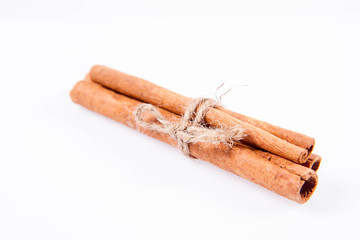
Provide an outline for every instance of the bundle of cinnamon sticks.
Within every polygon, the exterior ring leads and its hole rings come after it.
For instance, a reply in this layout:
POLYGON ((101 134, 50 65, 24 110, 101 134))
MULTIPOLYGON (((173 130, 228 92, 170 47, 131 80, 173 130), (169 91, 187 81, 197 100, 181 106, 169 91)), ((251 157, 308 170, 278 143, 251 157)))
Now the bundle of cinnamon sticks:
MULTIPOLYGON (((204 120, 204 127, 213 128, 229 128, 240 126, 244 129, 244 137, 231 146, 222 143, 200 142, 189 143, 189 151, 192 157, 207 161, 225 170, 245 178, 291 200, 304 204, 310 197, 317 186, 318 178, 316 173, 321 161, 321 157, 312 153, 314 146, 315 140, 305 135, 281 128, 259 120, 231 111, 219 106, 208 108, 204 120)), ((193 99, 181 95, 144 80, 115 70, 104 66, 95 65, 84 79, 76 84, 70 94, 72 100, 76 103, 140 131, 152 137, 167 143, 175 147, 178 145, 176 140, 168 134, 144 127, 139 125, 133 112, 140 104, 149 103, 167 120, 174 123, 179 122, 193 99)), ((154 124, 161 124, 158 118, 149 112, 143 112, 142 117, 146 122, 154 124)))

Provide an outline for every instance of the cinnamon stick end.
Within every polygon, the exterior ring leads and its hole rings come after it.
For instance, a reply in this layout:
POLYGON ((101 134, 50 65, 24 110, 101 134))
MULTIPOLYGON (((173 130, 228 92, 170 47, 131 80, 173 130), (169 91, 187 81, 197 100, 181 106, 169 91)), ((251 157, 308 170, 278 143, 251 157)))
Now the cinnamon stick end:
POLYGON ((311 167, 312 170, 317 171, 319 169, 320 163, 322 161, 316 161, 318 162, 314 162, 314 163, 311 167))
POLYGON ((314 192, 318 183, 318 178, 315 172, 311 171, 314 173, 304 177, 306 178, 305 180, 303 176, 303 182, 300 191, 300 198, 298 202, 302 204, 308 201, 314 192))
POLYGON ((94 76, 98 76, 96 75, 100 73, 104 70, 105 66, 99 65, 94 65, 90 70, 89 75, 91 79, 94 79, 94 76))
POLYGON ((306 149, 308 150, 309 154, 311 154, 314 148, 315 144, 315 139, 314 138, 310 138, 312 139, 312 144, 309 145, 306 149))
POLYGON ((74 103, 78 103, 77 98, 78 93, 77 88, 78 90, 78 85, 81 85, 82 81, 78 81, 80 82, 77 82, 70 92, 70 94, 69 94, 71 99, 74 103))
POLYGON ((319 169, 321 162, 322 159, 321 156, 314 154, 312 154, 312 163, 310 167, 312 170, 317 171, 319 169))
POLYGON ((304 149, 304 151, 302 151, 298 160, 298 163, 302 164, 306 162, 307 161, 310 154, 310 153, 309 151, 304 149))
POLYGON ((309 158, 308 159, 305 163, 301 164, 301 165, 311 169, 315 171, 317 171, 319 169, 320 165, 322 159, 321 156, 314 154, 310 154, 309 158))

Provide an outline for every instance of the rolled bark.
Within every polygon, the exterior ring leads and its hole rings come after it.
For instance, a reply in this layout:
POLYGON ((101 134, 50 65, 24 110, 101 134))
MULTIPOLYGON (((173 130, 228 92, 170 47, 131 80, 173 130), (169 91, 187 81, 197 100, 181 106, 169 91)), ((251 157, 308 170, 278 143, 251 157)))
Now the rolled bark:
POLYGON ((290 170, 305 167, 309 168, 315 171, 317 171, 319 167, 321 161, 321 157, 320 156, 315 154, 311 154, 307 161, 305 163, 301 164, 295 164, 292 162, 284 158, 278 156, 271 153, 267 152, 257 149, 251 148, 250 146, 246 146, 252 149, 255 153, 263 157, 268 159, 268 160, 273 162, 282 167, 288 168, 290 170))
MULTIPOLYGON (((280 195, 299 203, 305 203, 310 197, 316 188, 317 182, 317 174, 312 170, 303 166, 287 161, 288 163, 282 166, 273 161, 261 156, 249 147, 238 145, 232 147, 222 144, 200 143, 189 144, 191 155, 195 157, 209 162, 223 169, 245 178, 270 190, 280 195)), ((75 86, 70 94, 72 101, 77 103, 91 110, 113 119, 150 136, 176 147, 178 143, 167 135, 139 127, 137 127, 133 113, 134 109, 142 102, 128 97, 107 89, 96 83, 87 81, 80 81, 75 86)), ((160 108, 156 109, 167 119, 174 121, 179 121, 180 116, 160 108)), ((157 122, 153 115, 144 113, 143 116, 148 122, 157 122)))
POLYGON ((310 153, 313 149, 315 144, 315 139, 306 135, 282 128, 260 120, 246 116, 242 114, 226 109, 222 107, 218 107, 219 110, 233 117, 248 123, 252 125, 262 129, 288 142, 296 145, 303 148, 308 149, 310 153))
MULTIPOLYGON (((181 95, 156 85, 150 82, 112 69, 104 66, 95 66, 91 69, 90 74, 91 80, 105 87, 125 95, 154 105, 160 107, 176 114, 183 115, 188 105, 192 99, 181 95)), ((205 117, 205 122, 215 127, 232 127, 240 125, 244 128, 246 136, 244 137, 243 141, 258 148, 265 150, 295 162, 298 163, 305 163, 309 154, 309 150, 295 145, 288 142, 260 128, 254 126, 248 123, 233 117, 215 108, 210 108, 205 117)))
POLYGON ((311 153, 308 159, 305 163, 301 164, 302 165, 306 167, 310 168, 315 171, 317 171, 318 170, 321 163, 322 158, 320 157, 322 156, 317 155, 312 153, 312 155, 311 153))

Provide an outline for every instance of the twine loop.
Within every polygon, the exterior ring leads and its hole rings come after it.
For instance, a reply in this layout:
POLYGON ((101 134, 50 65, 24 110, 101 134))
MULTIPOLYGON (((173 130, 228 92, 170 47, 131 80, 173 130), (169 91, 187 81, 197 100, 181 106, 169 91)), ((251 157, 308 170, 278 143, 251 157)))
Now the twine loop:
POLYGON ((229 128, 224 127, 218 128, 209 127, 204 123, 204 119, 209 109, 221 105, 217 102, 208 98, 196 98, 191 101, 184 114, 180 122, 172 122, 164 118, 164 116, 159 113, 153 105, 149 104, 141 104, 135 109, 134 114, 137 125, 147 129, 167 134, 172 138, 177 141, 178 148, 183 152, 183 154, 189 157, 194 158, 190 153, 189 146, 190 143, 205 142, 216 144, 222 143, 231 146, 233 145, 234 141, 240 141, 245 135, 244 130, 241 126, 237 126, 229 128), (158 122, 147 122, 141 114, 145 112, 152 114, 158 122))

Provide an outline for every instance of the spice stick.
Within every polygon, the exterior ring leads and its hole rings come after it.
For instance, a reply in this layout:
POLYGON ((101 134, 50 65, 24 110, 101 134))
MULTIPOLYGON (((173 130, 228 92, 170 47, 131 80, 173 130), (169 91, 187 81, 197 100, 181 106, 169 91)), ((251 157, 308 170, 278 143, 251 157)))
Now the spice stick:
MULTIPOLYGON (((319 167, 321 161, 321 157, 315 154, 311 154, 306 162, 302 164, 295 164, 287 159, 278 156, 271 153, 256 149, 252 148, 256 154, 257 154, 277 164, 282 167, 288 168, 290 170, 294 168, 297 168, 297 166, 303 167, 303 166, 311 169, 315 171, 317 171, 319 167)), ((250 148, 252 147, 247 146, 250 148)))
MULTIPOLYGON (((313 148, 315 143, 315 139, 306 135, 276 126, 261 120, 255 119, 233 111, 227 109, 222 107, 217 107, 219 110, 224 112, 233 117, 243 121, 269 132, 274 135, 300 147, 305 148, 311 151, 313 148)), ((321 160, 320 156, 311 154, 305 163, 301 165, 312 168, 313 170, 317 170, 321 160)), ((91 81, 90 74, 88 73, 83 80, 91 81)))
MULTIPOLYGON (((231 147, 223 144, 199 143, 189 144, 191 155, 195 157, 209 162, 223 169, 245 178, 270 190, 280 195, 299 203, 305 203, 310 197, 316 188, 317 182, 317 175, 313 170, 297 164, 288 161, 288 165, 284 166, 280 166, 274 162, 263 157, 256 153, 251 149, 240 145, 231 147)), ((141 102, 107 89, 96 83, 87 81, 80 81, 75 86, 70 94, 73 101, 85 107, 122 123, 132 128, 137 129, 133 111, 141 102)), ((177 146, 177 142, 165 134, 139 127, 138 130, 152 137, 174 146, 177 146)), ((180 121, 180 116, 160 108, 156 109, 167 119, 173 121, 180 121)), ((149 114, 143 113, 143 118, 150 122, 157 122, 153 115, 149 114)))
POLYGON ((248 123, 252 125, 262 129, 276 136, 300 147, 307 149, 311 152, 313 148, 315 143, 315 139, 306 135, 299 133, 286 129, 273 125, 264 121, 258 120, 241 114, 236 112, 231 111, 222 107, 218 107, 219 110, 226 113, 231 116, 238 119, 248 123))
POLYGON ((305 163, 301 164, 302 165, 309 168, 314 169, 312 170, 317 171, 321 163, 322 158, 320 157, 322 156, 317 155, 312 153, 312 155, 311 153, 308 159, 305 163))
MULTIPOLYGON (((183 115, 188 105, 192 99, 181 95, 156 85, 150 82, 112 69, 104 66, 94 66, 89 73, 92 80, 108 88, 133 98, 149 103, 167 110, 176 114, 183 115)), ((266 131, 241 120, 235 118, 215 108, 210 108, 205 117, 205 122, 214 127, 231 127, 240 125, 244 128, 246 136, 244 137, 243 141, 258 148, 265 150, 298 163, 305 163, 310 152, 308 150, 290 143, 266 131)))

